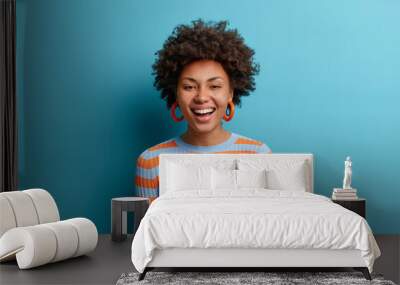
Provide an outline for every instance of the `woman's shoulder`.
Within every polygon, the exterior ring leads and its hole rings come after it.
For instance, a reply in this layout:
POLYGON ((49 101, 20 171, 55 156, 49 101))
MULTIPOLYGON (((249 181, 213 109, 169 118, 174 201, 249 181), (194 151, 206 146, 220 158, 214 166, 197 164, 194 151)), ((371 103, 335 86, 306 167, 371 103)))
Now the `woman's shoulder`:
POLYGON ((139 156, 139 158, 144 159, 149 159, 155 157, 156 157, 161 153, 166 153, 175 151, 178 146, 175 137, 171 139, 167 140, 157 144, 144 150, 139 156))
POLYGON ((236 135, 236 140, 235 138, 234 144, 238 145, 242 145, 247 147, 251 147, 255 149, 253 150, 258 153, 270 153, 272 152, 269 146, 265 143, 259 140, 254 139, 249 137, 238 134, 234 134, 236 135))

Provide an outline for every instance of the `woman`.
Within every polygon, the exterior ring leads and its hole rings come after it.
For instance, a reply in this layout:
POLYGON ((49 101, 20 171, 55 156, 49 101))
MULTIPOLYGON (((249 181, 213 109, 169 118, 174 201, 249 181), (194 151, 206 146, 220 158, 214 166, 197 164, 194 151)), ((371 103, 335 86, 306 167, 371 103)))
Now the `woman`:
POLYGON ((255 90, 254 75, 258 73, 258 65, 253 62, 254 51, 246 46, 243 39, 236 30, 226 30, 227 22, 206 23, 201 20, 196 20, 190 25, 181 25, 175 28, 174 32, 166 41, 162 49, 157 52, 158 57, 153 66, 155 77, 155 87, 160 90, 162 99, 166 100, 167 108, 171 108, 171 116, 176 123, 186 119, 188 127, 185 133, 145 150, 138 158, 137 163, 135 184, 140 196, 149 197, 152 202, 158 195, 158 154, 163 153, 271 153, 270 147, 263 143, 225 130, 222 125, 222 119, 228 122, 233 118, 235 105, 240 105, 242 96, 248 96, 250 91, 255 90), (182 115, 178 117, 175 112, 178 107, 182 115))

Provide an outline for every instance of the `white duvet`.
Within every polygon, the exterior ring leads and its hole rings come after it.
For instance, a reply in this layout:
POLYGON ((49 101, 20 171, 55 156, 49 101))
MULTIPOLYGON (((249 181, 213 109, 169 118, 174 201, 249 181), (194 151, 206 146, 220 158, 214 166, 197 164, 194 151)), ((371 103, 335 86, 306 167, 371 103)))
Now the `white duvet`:
POLYGON ((370 228, 365 219, 358 215, 334 203, 325 197, 305 192, 252 189, 241 189, 240 191, 211 193, 194 191, 185 191, 168 193, 160 197, 153 202, 142 220, 133 240, 132 247, 132 261, 136 269, 141 273, 152 258, 155 249, 176 248, 259 248, 346 249, 358 249, 371 273, 374 261, 380 255, 380 251, 373 236, 370 228))

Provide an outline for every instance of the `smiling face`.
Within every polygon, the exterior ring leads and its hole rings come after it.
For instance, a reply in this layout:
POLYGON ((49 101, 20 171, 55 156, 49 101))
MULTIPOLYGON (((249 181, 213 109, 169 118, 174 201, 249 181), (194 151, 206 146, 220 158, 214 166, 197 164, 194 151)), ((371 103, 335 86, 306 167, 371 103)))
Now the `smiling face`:
POLYGON ((177 101, 181 111, 186 120, 191 131, 198 133, 203 133, 211 132, 221 127, 221 120, 225 114, 228 103, 233 97, 233 92, 230 86, 229 78, 227 74, 220 63, 210 60, 198 60, 186 65, 180 75, 177 88, 177 101))

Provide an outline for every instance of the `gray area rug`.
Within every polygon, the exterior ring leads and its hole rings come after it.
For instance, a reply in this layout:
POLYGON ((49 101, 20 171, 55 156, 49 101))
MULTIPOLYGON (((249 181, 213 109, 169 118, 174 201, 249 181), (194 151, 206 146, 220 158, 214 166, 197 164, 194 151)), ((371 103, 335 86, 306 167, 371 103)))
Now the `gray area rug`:
POLYGON ((168 284, 176 285, 193 284, 211 284, 216 285, 220 284, 224 285, 245 284, 265 284, 272 285, 281 284, 285 285, 300 284, 326 284, 330 285, 363 284, 396 285, 391 281, 383 279, 382 275, 372 275, 373 281, 366 280, 361 272, 157 272, 151 271, 146 274, 145 280, 138 281, 139 273, 126 273, 121 275, 116 284, 118 285, 155 284, 159 285, 168 284))

